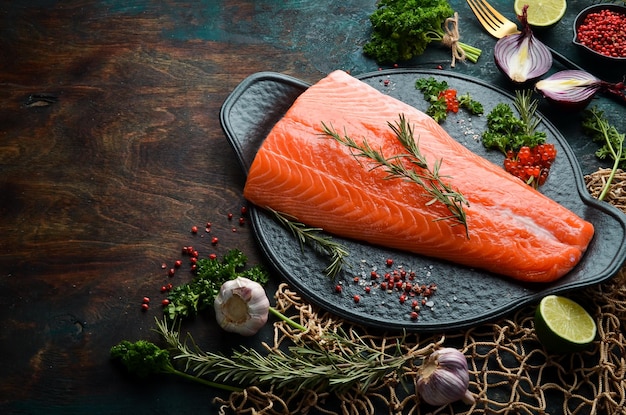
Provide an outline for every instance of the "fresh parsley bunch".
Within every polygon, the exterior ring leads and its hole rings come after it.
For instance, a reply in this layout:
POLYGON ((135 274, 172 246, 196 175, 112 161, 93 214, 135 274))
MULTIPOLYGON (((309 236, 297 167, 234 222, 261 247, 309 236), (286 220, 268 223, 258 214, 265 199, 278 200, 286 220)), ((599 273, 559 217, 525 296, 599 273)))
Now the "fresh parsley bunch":
MULTIPOLYGON (((446 0, 380 0, 377 8, 370 17, 373 31, 369 42, 363 48, 364 53, 380 63, 395 63, 408 60, 423 53, 428 45, 434 41, 442 41, 444 34, 443 26, 446 19, 453 16, 454 11, 446 0)), ((463 49, 468 60, 475 63, 482 51, 459 41, 459 46, 463 49)))

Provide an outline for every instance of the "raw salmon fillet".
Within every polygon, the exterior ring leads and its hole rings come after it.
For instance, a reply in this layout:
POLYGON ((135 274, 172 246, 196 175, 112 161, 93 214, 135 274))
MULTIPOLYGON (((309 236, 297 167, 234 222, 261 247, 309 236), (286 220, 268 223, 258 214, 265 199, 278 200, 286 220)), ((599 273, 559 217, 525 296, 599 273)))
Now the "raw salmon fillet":
POLYGON ((373 88, 342 71, 335 71, 306 90, 273 128, 262 144, 249 170, 243 194, 252 203, 290 215, 309 226, 318 227, 331 234, 372 244, 437 258, 530 282, 550 282, 562 277, 579 262, 594 234, 593 225, 485 159, 472 152, 449 136, 441 126, 424 113, 373 88), (451 214, 442 203, 427 204, 431 199, 419 185, 402 179, 385 179, 387 173, 364 158, 356 159, 348 147, 323 134, 322 123, 360 143, 364 140, 387 157, 406 153, 388 124, 397 122, 401 113, 412 127, 419 147, 430 166, 441 159, 440 175, 457 191, 463 194, 469 203, 465 208, 468 237, 464 226, 440 219, 451 214))

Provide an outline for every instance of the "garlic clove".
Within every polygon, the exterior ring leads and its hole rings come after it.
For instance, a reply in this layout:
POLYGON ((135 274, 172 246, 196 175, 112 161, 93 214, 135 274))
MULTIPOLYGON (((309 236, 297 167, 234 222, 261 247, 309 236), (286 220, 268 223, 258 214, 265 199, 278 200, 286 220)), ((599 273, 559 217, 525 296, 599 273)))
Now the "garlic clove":
POLYGON ((226 331, 240 334, 246 336, 250 336, 256 334, 260 328, 264 326, 268 319, 269 309, 270 304, 264 289, 260 284, 243 277, 239 277, 224 283, 214 301, 214 307, 218 324, 226 331))

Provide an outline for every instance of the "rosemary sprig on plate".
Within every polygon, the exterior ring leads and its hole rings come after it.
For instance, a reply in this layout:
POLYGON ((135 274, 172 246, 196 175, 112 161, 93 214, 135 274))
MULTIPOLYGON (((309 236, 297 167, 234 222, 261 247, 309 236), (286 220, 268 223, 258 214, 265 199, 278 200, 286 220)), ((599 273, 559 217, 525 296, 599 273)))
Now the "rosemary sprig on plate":
POLYGON ((349 147, 355 157, 362 157, 370 159, 376 164, 372 169, 383 167, 388 174, 387 179, 396 178, 403 178, 417 184, 425 190, 433 199, 426 204, 439 202, 446 206, 451 215, 436 220, 452 220, 454 225, 462 224, 465 228, 468 239, 469 234, 464 206, 469 206, 469 203, 461 193, 456 191, 448 184, 443 179, 439 172, 442 160, 437 160, 431 168, 428 164, 425 156, 420 152, 418 140, 415 139, 413 130, 402 113, 395 124, 387 123, 408 153, 394 155, 390 157, 384 156, 381 151, 373 149, 365 139, 361 145, 347 135, 341 136, 337 131, 323 123, 322 124, 324 134, 349 147), (414 165, 417 169, 408 168, 402 160, 408 160, 410 164, 414 165))
POLYGON ((537 128, 542 119, 537 114, 538 101, 533 99, 532 98, 532 90, 525 90, 521 91, 517 90, 515 100, 514 98, 513 104, 520 116, 520 118, 523 123, 524 132, 529 136, 532 136, 537 128))
POLYGON ((270 208, 268 208, 275 216, 280 223, 289 230, 298 240, 302 249, 307 242, 312 243, 317 247, 321 249, 331 256, 331 263, 326 267, 324 271, 327 276, 334 279, 344 266, 346 258, 349 254, 346 248, 342 245, 334 240, 329 236, 320 234, 323 230, 322 228, 313 228, 295 220, 295 218, 288 217, 284 214, 270 208))
POLYGON ((261 384, 273 386, 291 393, 307 390, 343 393, 355 386, 361 394, 387 377, 396 375, 401 379, 414 373, 413 361, 419 359, 419 363, 432 349, 431 345, 420 349, 416 347, 407 353, 401 353, 399 344, 394 354, 373 347, 355 333, 351 332, 352 338, 342 331, 326 333, 317 340, 304 341, 301 337, 293 337, 294 343, 283 351, 264 345, 267 353, 263 354, 252 348, 242 347, 230 356, 202 350, 197 346, 189 334, 186 339, 181 339, 180 332, 164 319, 156 322, 158 328, 154 330, 163 337, 174 360, 181 362, 184 367, 184 372, 200 378, 209 377, 215 382, 227 382, 242 386, 261 384))

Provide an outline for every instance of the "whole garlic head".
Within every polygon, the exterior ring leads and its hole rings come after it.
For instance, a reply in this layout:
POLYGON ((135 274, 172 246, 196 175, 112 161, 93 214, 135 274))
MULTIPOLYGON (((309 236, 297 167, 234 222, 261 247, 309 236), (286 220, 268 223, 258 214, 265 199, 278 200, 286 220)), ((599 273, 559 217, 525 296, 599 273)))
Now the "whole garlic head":
POLYGON ((214 305, 217 322, 224 330, 240 334, 246 336, 251 336, 257 333, 260 328, 267 322, 270 304, 264 289, 260 284, 243 277, 239 277, 224 283, 214 301, 214 305))
POLYGON ((416 384, 417 392, 424 401, 435 406, 447 405, 455 401, 460 400, 468 404, 472 404, 474 400, 472 393, 468 390, 469 382, 469 375, 466 357, 459 350, 452 348, 443 348, 437 350, 425 359, 422 365, 418 371, 418 378, 416 384))

